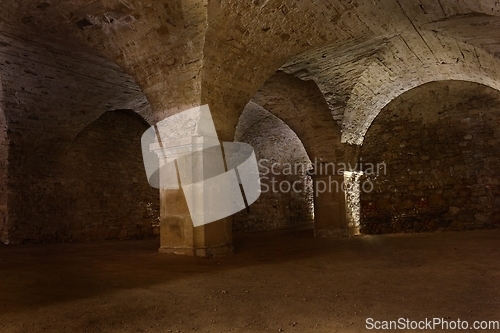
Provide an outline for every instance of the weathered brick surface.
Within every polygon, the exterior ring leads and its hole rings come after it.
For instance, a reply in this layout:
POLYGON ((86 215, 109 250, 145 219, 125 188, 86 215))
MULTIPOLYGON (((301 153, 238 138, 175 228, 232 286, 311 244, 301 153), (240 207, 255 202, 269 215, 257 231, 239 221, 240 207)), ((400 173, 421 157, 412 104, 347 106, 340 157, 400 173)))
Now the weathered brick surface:
MULTIPOLYGON (((4 128, 7 132, 0 148, 0 187, 5 190, 0 198, 0 238, 6 241, 6 231, 19 222, 13 219, 18 212, 7 213, 6 205, 16 201, 24 190, 14 185, 26 178, 39 185, 25 189, 37 194, 51 188, 61 156, 78 133, 106 111, 131 108, 150 122, 201 104, 210 104, 220 139, 232 140, 240 114, 250 99, 279 68, 292 76, 306 80, 314 80, 318 88, 312 96, 322 113, 287 113, 290 109, 282 106, 287 99, 280 98, 278 110, 294 130, 304 129, 300 136, 311 155, 337 160, 344 153, 339 145, 325 154, 333 137, 337 141, 338 128, 333 129, 330 118, 324 121, 326 106, 341 129, 343 142, 359 145, 373 120, 384 106, 403 92, 427 82, 450 79, 468 80, 499 88, 498 36, 497 28, 500 6, 496 0, 472 1, 443 0, 438 2, 386 1, 347 1, 237 0, 215 1, 199 0, 137 1, 133 0, 11 1, 0 2, 0 71, 2 83, 1 103, 5 117, 4 128), (81 43, 104 55, 108 60, 82 47, 81 43)), ((296 90, 289 92, 297 97, 296 90)))
POLYGON ((281 120, 261 107, 253 103, 249 103, 242 115, 237 130, 235 140, 250 144, 254 147, 260 168, 262 188, 266 192, 261 194, 258 200, 246 210, 239 212, 234 216, 233 225, 233 231, 249 231, 268 230, 302 225, 312 222, 312 186, 310 178, 303 173, 293 171, 293 175, 288 175, 284 168, 287 164, 294 165, 307 165, 311 162, 301 142, 294 132, 281 120), (290 190, 287 184, 292 184, 297 181, 296 191, 290 190), (273 164, 277 164, 274 171, 270 171, 273 164))
POLYGON ((140 148, 140 137, 147 126, 144 122, 127 116, 98 118, 104 113, 115 108, 132 109, 150 121, 150 109, 144 96, 130 76, 122 72, 117 66, 82 46, 69 49, 58 40, 45 40, 41 42, 32 36, 8 30, 0 34, 0 65, 2 88, 1 94, 3 137, 1 145, 0 179, 2 191, 0 202, 2 218, 0 233, 2 242, 76 241, 94 239, 127 238, 152 236, 154 232, 149 215, 155 215, 155 205, 149 207, 154 211, 146 214, 146 202, 158 204, 158 196, 143 186, 144 182, 140 148), (131 183, 133 178, 139 179, 136 183, 131 183), (123 173, 123 179, 115 177, 123 173), (131 213, 134 206, 138 212, 131 213), (82 150, 83 143, 89 146, 82 150), (82 139, 85 132, 88 138, 82 139), (135 192, 134 198, 128 195, 135 192))
POLYGON ((500 83, 499 79, 500 67, 498 60, 494 55, 481 48, 469 43, 460 42, 455 39, 428 31, 411 30, 391 39, 389 44, 378 52, 360 76, 349 82, 355 82, 350 93, 349 102, 345 105, 342 127, 342 141, 360 145, 363 141, 363 137, 373 120, 384 106, 404 92, 429 82, 447 80, 461 80, 474 82, 486 85, 496 89, 500 89, 500 83))
MULTIPOLYGON (((0 243, 8 241, 8 186, 7 187, 8 179, 8 143, 7 126, 7 122, 4 115, 4 109, 0 102, 0 243)), ((1 86, 1 79, 0 82, 0 100, 2 100, 1 95, 2 95, 1 86)))
POLYGON ((367 133, 361 153, 362 162, 367 166, 371 163, 387 163, 387 173, 371 178, 375 189, 370 193, 361 193, 361 211, 362 233, 415 232, 437 230, 457 230, 500 226, 500 177, 498 173, 500 162, 497 148, 500 143, 500 93, 486 86, 462 81, 444 81, 423 85, 400 96, 383 109, 367 133))
POLYGON ((314 81, 304 81, 283 72, 276 72, 264 85, 251 100, 261 106, 280 119, 299 137, 311 160, 327 162, 341 160, 344 156, 344 148, 340 141, 340 128, 333 119, 327 104, 320 91, 314 81))
POLYGON ((50 171, 41 173, 34 170, 22 175, 14 174, 10 185, 12 189, 9 201, 9 217, 11 221, 10 242, 58 242, 115 239, 132 239, 154 237, 158 231, 158 213, 159 196, 158 191, 150 187, 145 177, 140 146, 140 137, 148 127, 140 117, 131 111, 115 111, 106 113, 86 128, 54 158, 51 164, 38 162, 40 167, 49 167, 50 171))

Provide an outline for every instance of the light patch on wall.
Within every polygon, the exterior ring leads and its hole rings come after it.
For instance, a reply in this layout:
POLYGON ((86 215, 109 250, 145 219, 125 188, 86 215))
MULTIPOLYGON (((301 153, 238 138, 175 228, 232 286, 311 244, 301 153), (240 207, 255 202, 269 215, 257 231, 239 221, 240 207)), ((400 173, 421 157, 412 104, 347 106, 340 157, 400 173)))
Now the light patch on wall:
POLYGON ((360 213, 361 209, 360 200, 360 193, 361 191, 360 180, 363 175, 363 172, 355 171, 345 171, 344 175, 345 193, 347 210, 346 213, 350 236, 359 235, 360 233, 360 213))

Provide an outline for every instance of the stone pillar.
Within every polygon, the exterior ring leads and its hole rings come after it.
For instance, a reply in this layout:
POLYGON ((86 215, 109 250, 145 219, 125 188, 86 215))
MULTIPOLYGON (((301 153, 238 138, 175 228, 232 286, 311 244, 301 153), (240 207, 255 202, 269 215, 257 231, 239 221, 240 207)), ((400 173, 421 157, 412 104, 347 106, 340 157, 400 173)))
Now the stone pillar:
POLYGON ((347 226, 345 193, 342 189, 344 179, 343 175, 326 175, 318 174, 312 176, 313 184, 314 205, 315 237, 319 238, 342 237, 350 236, 347 226))
POLYGON ((162 189, 160 192, 160 212, 161 216, 160 225, 160 245, 159 252, 193 256, 208 257, 232 253, 232 217, 228 217, 224 219, 205 225, 194 227, 189 212, 184 195, 182 190, 166 190, 162 189))
POLYGON ((151 144, 150 149, 156 153, 159 159, 160 167, 160 186, 160 252, 195 256, 210 257, 216 255, 232 253, 232 216, 210 223, 197 226, 193 222, 186 199, 186 195, 195 195, 198 209, 202 212, 212 209, 209 207, 203 208, 205 204, 203 193, 197 193, 194 189, 191 194, 184 192, 189 190, 180 188, 179 184, 181 180, 194 183, 207 178, 214 174, 224 172, 223 160, 210 157, 210 149, 203 149, 209 146, 214 146, 214 153, 221 148, 213 144, 214 138, 199 136, 164 141, 160 144, 151 144), (189 160, 183 160, 183 156, 189 156, 189 160), (180 167, 185 172, 178 172, 180 167))
POLYGON ((227 174, 223 152, 210 113, 208 106, 199 106, 166 118, 145 132, 142 139, 143 153, 148 180, 153 187, 160 189, 160 252, 209 257, 232 252, 232 217, 227 212, 232 202, 234 188, 240 191, 237 179, 227 184, 218 176, 227 174))
POLYGON ((345 172, 344 175, 345 192, 346 206, 346 212, 347 224, 349 236, 355 236, 360 234, 360 212, 361 206, 360 202, 361 186, 360 181, 363 173, 358 171, 352 171, 350 172, 345 172))

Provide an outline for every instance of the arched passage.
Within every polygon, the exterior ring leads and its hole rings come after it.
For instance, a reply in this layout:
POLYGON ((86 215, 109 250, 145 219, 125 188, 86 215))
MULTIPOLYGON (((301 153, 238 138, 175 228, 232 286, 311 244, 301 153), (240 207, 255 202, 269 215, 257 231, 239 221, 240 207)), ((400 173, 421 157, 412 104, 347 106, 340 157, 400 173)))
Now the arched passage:
MULTIPOLYGON (((35 2, 22 1, 14 5, 9 1, 2 3, 2 20, 16 30, 30 30, 42 35, 57 34, 65 38, 72 34, 109 57, 135 78, 149 99, 156 120, 202 104, 210 104, 214 113, 214 119, 220 139, 231 140, 240 114, 250 98, 275 70, 294 55, 304 52, 299 56, 308 66, 311 54, 326 59, 330 58, 317 49, 325 46, 338 51, 334 71, 316 74, 331 85, 347 82, 338 92, 343 96, 339 102, 328 100, 334 108, 334 118, 341 123, 346 103, 351 103, 344 125, 344 142, 360 143, 360 133, 364 133, 373 119, 373 114, 363 113, 375 103, 362 84, 376 87, 379 83, 369 83, 370 75, 364 76, 366 67, 377 61, 377 52, 371 52, 370 47, 382 47, 390 40, 404 39, 403 43, 426 65, 427 58, 420 58, 433 52, 432 41, 422 33, 422 27, 458 16, 498 15, 498 2, 491 0, 478 3, 449 1, 437 5, 430 2, 403 2, 392 0, 377 2, 329 2, 229 1, 215 2, 199 1, 140 2, 111 0, 103 2, 71 1, 39 4, 35 2), (348 57, 342 56, 358 46, 364 51, 348 57), (362 66, 345 66, 353 61, 362 66), (352 87, 360 77, 363 82, 352 87), (338 68, 347 68, 338 75, 338 68)), ((199 232, 200 243, 194 246, 202 248, 223 246, 225 252, 230 247, 231 238, 227 232, 230 220, 208 226, 199 232)), ((182 227, 192 236, 188 214, 184 211, 182 227)), ((338 93, 333 89, 325 89, 326 85, 320 85, 325 95, 333 96, 338 93)), ((165 225, 176 224, 176 218, 165 217, 165 225)), ((303 66, 294 74, 298 76, 312 68, 303 66)), ((48 148, 57 138, 46 138, 48 148)), ((27 142, 37 137, 37 133, 28 135, 27 142)), ((75 124, 77 118, 84 123, 91 118, 75 117, 75 124)), ((28 67, 26 74, 38 73, 28 67)), ((411 54, 406 59, 415 60, 411 54)))
POLYGON ((462 81, 439 81, 425 84, 412 89, 393 100, 380 112, 368 131, 361 150, 360 159, 364 166, 367 179, 373 183, 373 190, 361 193, 361 232, 366 233, 418 232, 422 231, 471 229, 498 226, 500 221, 500 179, 496 171, 500 166, 500 156, 496 148, 500 142, 500 92, 484 85, 462 81), (384 163, 385 168, 366 170, 370 166, 384 163))
POLYGON ((306 173, 310 166, 311 162, 301 141, 290 127, 281 120, 257 104, 250 102, 246 107, 240 118, 235 137, 235 141, 248 143, 254 148, 258 162, 261 177, 262 189, 259 199, 247 209, 235 214, 233 221, 233 231, 258 231, 285 228, 298 227, 312 223, 314 218, 312 183, 311 179, 306 173))
MULTIPOLYGON (((70 48, 59 40, 33 33, 5 28, 0 35, 2 50, 0 57, 0 67, 2 75, 1 105, 5 120, 6 131, 2 131, 8 141, 1 144, 8 149, 8 164, 1 165, 8 171, 6 189, 1 194, 6 196, 8 211, 2 209, 5 215, 2 242, 43 242, 93 239, 89 234, 73 235, 66 232, 73 222, 70 218, 88 215, 78 214, 89 207, 78 209, 72 204, 65 205, 61 195, 67 190, 74 194, 79 193, 80 203, 97 194, 89 192, 88 185, 70 187, 71 180, 64 176, 67 167, 74 167, 66 158, 78 134, 107 111, 117 109, 133 109, 146 119, 151 120, 149 106, 144 95, 135 83, 133 78, 122 71, 114 64, 88 48, 76 43, 70 48), (70 207, 75 208, 68 214, 70 207)), ((92 168, 87 166, 80 175, 92 168)), ((102 150, 94 145, 96 152, 102 150)))
POLYGON ((33 184, 26 182, 12 184, 16 186, 22 185, 32 191, 17 193, 16 200, 10 202, 10 213, 17 223, 9 235, 14 242, 58 242, 121 239, 139 239, 155 237, 158 233, 159 223, 159 194, 157 190, 150 187, 144 174, 140 141, 141 135, 149 126, 142 118, 133 111, 108 111, 80 132, 72 141, 64 144, 64 149, 51 155, 50 173, 44 176, 49 179, 51 185, 42 189, 38 188, 40 182, 35 180, 33 184))
POLYGON ((72 206, 68 205, 66 209, 71 216, 72 228, 87 239, 138 239, 155 237, 159 231, 159 194, 157 190, 150 187, 144 175, 140 139, 144 132, 149 126, 138 114, 131 110, 118 110, 105 113, 80 133, 72 143, 65 157, 65 169, 61 172, 75 185, 65 184, 64 189, 72 206), (83 188, 87 195, 82 197, 83 188))
POLYGON ((343 172, 346 164, 351 164, 351 159, 354 155, 350 146, 340 142, 341 135, 340 128, 332 117, 327 103, 318 87, 314 81, 305 81, 283 72, 276 72, 263 86, 252 99, 252 102, 263 107, 271 113, 285 122, 297 135, 303 144, 312 162, 311 169, 313 184, 313 196, 315 211, 315 236, 320 237, 331 237, 346 236, 355 232, 351 222, 351 217, 343 187, 345 181, 343 172))
POLYGON ((344 148, 340 141, 341 134, 339 127, 332 117, 327 104, 321 92, 313 81, 304 81, 284 72, 278 72, 270 77, 252 99, 253 102, 263 107, 277 117, 283 120, 297 135, 302 141, 312 161, 322 162, 336 162, 344 158, 344 148))

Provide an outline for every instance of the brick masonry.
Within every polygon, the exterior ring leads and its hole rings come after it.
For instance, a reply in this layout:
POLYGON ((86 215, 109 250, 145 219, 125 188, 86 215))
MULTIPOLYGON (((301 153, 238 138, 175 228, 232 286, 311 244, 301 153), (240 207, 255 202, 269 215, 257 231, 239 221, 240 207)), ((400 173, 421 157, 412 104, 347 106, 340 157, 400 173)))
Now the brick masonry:
POLYGON ((455 230, 485 228, 500 226, 500 177, 497 173, 500 168, 500 161, 497 148, 500 143, 500 92, 479 84, 461 81, 441 81, 427 84, 411 90, 397 98, 385 107, 373 123, 365 138, 361 153, 362 164, 369 168, 370 164, 385 163, 387 167, 385 176, 382 171, 378 177, 370 177, 375 189, 370 193, 361 193, 361 220, 363 233, 416 232, 438 230, 455 230))
POLYGON ((257 201, 246 210, 239 212, 234 216, 233 225, 233 231, 258 231, 301 226, 312 222, 313 217, 312 202, 312 184, 310 178, 303 173, 293 171, 291 176, 284 168, 288 165, 306 165, 311 162, 301 142, 297 136, 284 122, 261 107, 253 103, 249 103, 242 114, 236 133, 236 141, 245 142, 253 146, 260 166, 261 178, 263 192, 257 201), (297 192, 289 189, 287 184, 292 184, 297 181, 296 188, 297 192), (270 170, 275 163, 274 171, 270 170))
POLYGON ((9 218, 15 222, 10 228, 10 242, 18 243, 35 242, 58 242, 121 239, 140 239, 154 237, 158 234, 159 212, 159 192, 148 185, 144 170, 140 142, 141 135, 149 126, 136 114, 131 111, 115 111, 106 113, 78 134, 74 141, 63 150, 57 152, 57 156, 53 156, 48 170, 42 173, 34 171, 15 179, 15 183, 10 185, 15 190, 11 195, 9 218))
POLYGON ((158 194, 147 188, 141 158, 140 137, 148 125, 143 119, 151 120, 149 106, 145 97, 132 78, 111 62, 85 47, 62 45, 60 40, 40 40, 16 31, 3 31, 0 35, 0 68, 2 88, 0 94, 1 115, 0 176, 0 241, 4 243, 81 241, 88 240, 154 237, 157 216, 158 194), (135 118, 125 113, 105 113, 115 109, 130 109, 139 114, 135 118))
MULTIPOLYGON (((403 92, 427 82, 449 79, 470 80, 499 89, 498 36, 497 29, 500 7, 497 0, 467 1, 416 2, 388 1, 381 2, 279 1, 239 1, 173 0, 167 2, 115 0, 42 2, 22 0, 0 2, 0 70, 2 85, 0 130, 4 130, 0 148, 0 239, 8 241, 7 232, 19 224, 20 202, 43 193, 52 193, 52 170, 58 170, 59 157, 69 149, 77 134, 108 110, 132 109, 151 123, 195 105, 210 104, 220 139, 232 140, 241 110, 270 77, 280 68, 292 77, 313 81, 317 87, 305 95, 295 94, 302 89, 299 84, 280 85, 292 81, 279 76, 268 88, 280 94, 269 94, 264 107, 284 120, 299 135, 311 157, 323 157, 325 161, 338 161, 342 149, 330 150, 328 135, 337 138, 338 130, 329 131, 332 120, 328 112, 342 129, 342 142, 361 145, 367 129, 382 107, 403 92), (292 116, 280 91, 293 95, 292 104, 309 96, 323 104, 323 110, 314 107, 307 110, 300 103, 292 116), (28 180, 36 185, 24 189, 17 185, 28 180), (279 99, 281 107, 270 108, 279 99)), ((261 136, 265 140, 273 147, 272 137, 261 136)), ((273 148, 266 156, 280 156, 273 148)))

